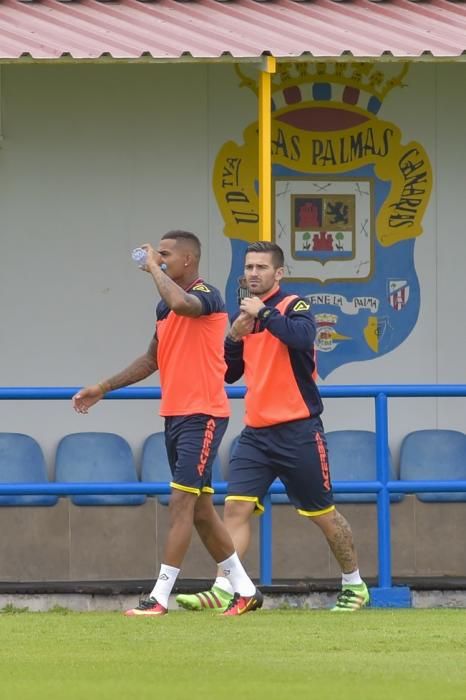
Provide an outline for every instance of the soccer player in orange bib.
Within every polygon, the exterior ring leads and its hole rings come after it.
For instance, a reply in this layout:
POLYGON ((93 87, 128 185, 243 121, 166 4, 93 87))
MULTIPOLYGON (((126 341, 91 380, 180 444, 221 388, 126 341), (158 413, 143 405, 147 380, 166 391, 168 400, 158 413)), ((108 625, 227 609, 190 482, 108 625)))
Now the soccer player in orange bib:
POLYGON ((163 235, 157 252, 148 244, 142 246, 147 255, 141 268, 152 276, 161 298, 157 308, 156 331, 147 352, 118 374, 97 384, 81 389, 73 398, 74 409, 79 413, 85 413, 108 392, 137 382, 159 370, 162 395, 160 414, 165 417, 165 439, 173 480, 169 507, 170 524, 158 578, 151 593, 134 608, 125 612, 127 616, 164 616, 168 610, 168 600, 191 540, 194 521, 206 547, 234 592, 230 605, 220 611, 227 616, 241 615, 262 606, 262 596, 244 570, 227 529, 217 514, 212 503, 211 468, 228 423, 229 406, 224 386, 225 363, 223 345, 228 321, 224 303, 219 291, 199 277, 200 242, 193 233, 182 231, 171 231, 163 235))
MULTIPOLYGON (((263 511, 262 500, 277 476, 285 486, 288 496, 298 513, 317 525, 325 536, 342 572, 342 587, 333 610, 352 612, 364 607, 369 601, 369 591, 360 576, 351 527, 334 506, 325 435, 320 415, 323 409, 320 394, 315 382, 314 344, 316 328, 309 302, 304 298, 284 292, 279 285, 284 273, 284 256, 280 246, 269 242, 257 242, 246 248, 245 275, 251 297, 241 299, 239 312, 233 322, 225 343, 225 356, 228 367, 225 380, 232 384, 244 374, 247 391, 245 399, 245 425, 230 460, 229 482, 224 519, 240 557, 246 552, 250 538, 250 518, 253 513, 263 511)), ((220 570, 211 590, 195 595, 178 595, 177 602, 186 609, 199 610, 218 599, 220 608, 227 608, 234 592, 220 570)))

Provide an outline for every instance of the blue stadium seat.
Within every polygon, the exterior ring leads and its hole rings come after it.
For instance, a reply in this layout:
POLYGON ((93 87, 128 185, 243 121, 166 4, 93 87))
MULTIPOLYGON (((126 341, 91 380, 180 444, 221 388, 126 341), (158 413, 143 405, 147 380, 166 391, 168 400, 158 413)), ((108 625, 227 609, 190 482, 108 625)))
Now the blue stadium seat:
MULTIPOLYGON (((290 501, 286 493, 282 494, 271 494, 271 503, 277 505, 290 505, 290 501)), ((240 436, 238 434, 233 440, 230 446, 229 455, 231 459, 231 457, 238 441, 240 436)), ((277 483, 282 483, 278 478, 274 481, 277 483)))
MULTIPOLYGON (((431 429, 414 431, 405 436, 401 446, 400 459, 400 479, 405 480, 466 480, 466 435, 460 431, 443 429, 431 429)), ((466 502, 466 492, 453 493, 439 492, 416 493, 418 499, 425 502, 466 502)))
MULTIPOLYGON (((138 479, 131 449, 126 440, 117 434, 100 432, 84 432, 65 435, 59 443, 56 455, 56 473, 55 477, 57 482, 136 482, 138 479)), ((123 494, 121 495, 74 495, 70 497, 72 502, 76 505, 84 506, 93 505, 139 505, 144 503, 146 499, 145 494, 123 494)))
MULTIPOLYGON (((339 481, 369 481, 376 480, 376 435, 374 431, 358 430, 340 430, 326 432, 329 457, 329 463, 332 482, 339 481)), ((377 494, 348 494, 334 494, 335 503, 353 503, 376 502, 377 494)), ((389 467, 390 479, 395 481, 398 477, 395 472, 391 455, 389 450, 389 467)), ((404 494, 391 494, 390 498, 391 502, 400 502, 403 498, 404 494)))
MULTIPOLYGON (((168 460, 165 442, 165 437, 163 432, 159 432, 151 434, 147 437, 143 445, 142 460, 141 480, 145 482, 172 482, 172 476, 168 460)), ((212 481, 223 481, 220 461, 218 456, 214 459, 212 474, 212 481)), ((225 496, 222 494, 214 494, 213 501, 215 505, 223 505, 225 496)), ((157 497, 160 503, 164 505, 168 505, 170 497, 169 495, 158 495, 157 497)))
MULTIPOLYGON (((0 432, 0 483, 47 483, 48 481, 46 465, 42 451, 39 445, 31 436, 19 433, 0 432)), ((54 495, 1 495, 0 500, 0 506, 51 506, 57 503, 58 497, 54 495)))

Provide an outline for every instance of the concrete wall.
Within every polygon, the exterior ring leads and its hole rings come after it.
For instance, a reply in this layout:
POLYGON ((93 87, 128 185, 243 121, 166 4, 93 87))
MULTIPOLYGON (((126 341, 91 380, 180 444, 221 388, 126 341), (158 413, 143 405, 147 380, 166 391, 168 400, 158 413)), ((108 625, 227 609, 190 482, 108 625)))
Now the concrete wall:
MULTIPOLYGON (((65 497, 52 507, 0 508, 0 544, 1 580, 5 582, 151 580, 156 577, 161 560, 163 543, 168 524, 168 508, 152 498, 140 506, 75 506, 65 497)), ((392 504, 392 560, 394 577, 464 577, 466 569, 466 554, 464 546, 464 533, 466 526, 466 510, 463 504, 426 504, 409 495, 400 503, 392 504)), ((339 579, 339 570, 320 531, 306 518, 298 517, 291 506, 279 505, 273 510, 273 578, 278 579, 339 579)), ((345 504, 338 508, 351 523, 359 554, 361 572, 366 577, 377 577, 377 535, 375 504, 345 504)), ((196 534, 182 568, 181 577, 186 579, 215 577, 214 566, 196 534)), ((258 551, 258 518, 254 518, 252 542, 245 563, 251 576, 258 578, 260 574, 258 551)))

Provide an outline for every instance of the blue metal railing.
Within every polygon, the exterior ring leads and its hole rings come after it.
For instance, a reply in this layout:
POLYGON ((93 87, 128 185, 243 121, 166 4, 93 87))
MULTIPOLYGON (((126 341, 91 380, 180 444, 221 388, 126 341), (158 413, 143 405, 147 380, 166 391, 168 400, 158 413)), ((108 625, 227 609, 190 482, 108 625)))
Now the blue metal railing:
MULTIPOLYGON (((389 481, 388 460, 388 397, 466 397, 466 385, 383 385, 327 386, 320 389, 323 398, 373 398, 375 402, 375 421, 377 468, 377 480, 355 482, 339 481, 333 482, 334 493, 377 493, 378 558, 378 583, 383 605, 384 596, 389 606, 392 587, 390 520, 390 493, 443 492, 466 491, 466 480, 389 481)), ((169 494, 170 489, 167 483, 157 482, 115 483, 55 483, 42 484, 0 484, 0 495, 50 494, 57 495, 100 494, 169 494)), ((261 518, 260 535, 260 582, 269 585, 272 581, 272 512, 270 494, 286 492, 282 484, 274 483, 264 501, 265 511, 261 518)), ((0 400, 70 400, 80 387, 0 387, 0 400)), ((122 389, 107 393, 106 400, 143 399, 161 399, 160 388, 141 388, 122 389)), ((229 398, 243 398, 245 393, 244 386, 226 387, 229 398)), ((215 492, 226 493, 226 482, 214 483, 215 492)))

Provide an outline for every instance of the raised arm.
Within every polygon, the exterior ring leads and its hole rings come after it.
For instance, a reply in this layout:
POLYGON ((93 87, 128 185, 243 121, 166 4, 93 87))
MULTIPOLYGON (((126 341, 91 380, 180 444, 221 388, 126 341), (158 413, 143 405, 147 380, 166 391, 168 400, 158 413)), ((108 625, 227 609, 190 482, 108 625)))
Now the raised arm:
POLYGON ((161 265, 163 262, 162 256, 154 250, 150 244, 145 244, 141 246, 147 253, 147 259, 143 269, 150 273, 154 281, 160 295, 163 300, 172 311, 178 315, 192 317, 196 317, 200 316, 204 313, 202 302, 197 296, 186 292, 161 269, 161 265))

